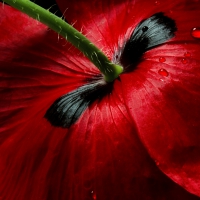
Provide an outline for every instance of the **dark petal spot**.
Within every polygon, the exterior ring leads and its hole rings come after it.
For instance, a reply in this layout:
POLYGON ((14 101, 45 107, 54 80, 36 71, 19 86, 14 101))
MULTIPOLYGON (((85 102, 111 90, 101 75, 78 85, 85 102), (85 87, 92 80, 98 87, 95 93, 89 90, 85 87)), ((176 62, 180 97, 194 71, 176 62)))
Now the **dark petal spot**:
POLYGON ((127 71, 134 70, 137 64, 140 60, 145 52, 155 47, 164 43, 175 36, 175 31, 177 30, 176 25, 174 20, 166 16, 165 17, 163 13, 159 13, 155 14, 149 18, 140 22, 131 35, 131 37, 126 41, 124 46, 121 51, 120 63, 122 64, 126 72, 127 71))
POLYGON ((69 93, 62 96, 55 101, 47 111, 44 117, 54 126, 66 128, 68 128, 77 121, 82 114, 87 108, 90 104, 91 104, 96 100, 101 100, 101 98, 112 91, 113 83, 108 83, 104 81, 103 76, 99 79, 93 80, 84 85, 69 93))

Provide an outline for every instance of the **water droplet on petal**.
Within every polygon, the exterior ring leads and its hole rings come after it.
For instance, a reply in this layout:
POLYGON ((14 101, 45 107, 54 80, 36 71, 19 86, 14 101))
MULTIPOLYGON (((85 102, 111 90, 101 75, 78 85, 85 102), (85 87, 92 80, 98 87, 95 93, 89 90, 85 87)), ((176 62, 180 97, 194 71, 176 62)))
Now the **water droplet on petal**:
POLYGON ((191 57, 191 53, 189 52, 185 52, 184 55, 186 57, 191 57))
POLYGON ((155 161, 156 165, 159 166, 160 164, 160 162, 156 160, 155 161))
POLYGON ((160 62, 162 63, 166 61, 165 57, 160 57, 159 59, 159 63, 160 62))
POLYGON ((169 75, 168 71, 162 68, 163 69, 159 69, 158 73, 162 76, 167 77, 169 75))
POLYGON ((93 200, 96 200, 97 199, 96 194, 94 191, 91 191, 92 196, 93 200))
POLYGON ((160 5, 160 1, 156 1, 154 2, 156 6, 160 5))
POLYGON ((198 27, 199 28, 196 27, 192 29, 191 34, 194 38, 200 39, 200 28, 198 27))
POLYGON ((188 60, 184 58, 180 61, 184 64, 187 64, 188 62, 188 60))
POLYGON ((142 29, 143 32, 146 32, 148 29, 147 25, 146 27, 145 25, 142 29))

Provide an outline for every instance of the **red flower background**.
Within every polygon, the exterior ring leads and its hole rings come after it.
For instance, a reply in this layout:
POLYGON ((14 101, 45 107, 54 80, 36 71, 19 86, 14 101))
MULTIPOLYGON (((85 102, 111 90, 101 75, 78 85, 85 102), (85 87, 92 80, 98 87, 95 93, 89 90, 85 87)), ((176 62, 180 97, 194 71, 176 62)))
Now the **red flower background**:
POLYGON ((200 68, 200 40, 191 36, 191 29, 200 27, 200 0, 183 0, 151 1, 139 0, 131 1, 127 0, 91 1, 80 0, 70 1, 58 0, 58 3, 65 13, 66 19, 81 31, 111 58, 115 55, 118 46, 125 42, 139 22, 158 12, 163 12, 176 22, 178 31, 173 39, 164 44, 145 53, 142 60, 134 71, 120 75, 121 81, 115 80, 113 92, 101 100, 93 103, 83 114, 77 122, 68 129, 54 127, 43 117, 46 111, 55 100, 62 95, 79 87, 85 83, 88 78, 100 73, 86 58, 62 38, 42 24, 5 5, 0 4, 0 94, 0 196, 1 200, 40 200, 44 199, 61 200, 87 200, 91 199, 110 200, 155 200, 184 199, 192 200, 200 199, 200 68), (165 73, 161 73, 159 69, 164 69, 165 73))

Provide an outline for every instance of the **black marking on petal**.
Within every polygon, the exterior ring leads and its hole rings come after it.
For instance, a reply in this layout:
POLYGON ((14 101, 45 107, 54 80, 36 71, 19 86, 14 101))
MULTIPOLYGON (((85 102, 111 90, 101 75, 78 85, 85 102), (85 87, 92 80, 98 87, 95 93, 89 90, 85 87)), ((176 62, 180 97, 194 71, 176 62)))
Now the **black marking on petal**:
POLYGON ((113 85, 113 83, 108 83, 103 80, 103 78, 99 79, 100 78, 94 78, 93 80, 73 91, 69 93, 62 96, 55 101, 47 111, 45 115, 45 118, 54 126, 66 128, 68 128, 78 120, 82 113, 86 110, 88 106, 94 102, 96 100, 101 100, 101 98, 112 91, 113 85))
POLYGON ((136 65, 140 60, 143 54, 147 51, 157 46, 162 44, 170 39, 175 36, 175 31, 177 30, 176 25, 174 20, 166 16, 165 17, 163 13, 159 13, 155 14, 149 18, 140 22, 133 32, 129 40, 127 41, 122 49, 119 63, 120 62, 123 66, 125 70, 125 71, 129 71, 136 67, 136 65))

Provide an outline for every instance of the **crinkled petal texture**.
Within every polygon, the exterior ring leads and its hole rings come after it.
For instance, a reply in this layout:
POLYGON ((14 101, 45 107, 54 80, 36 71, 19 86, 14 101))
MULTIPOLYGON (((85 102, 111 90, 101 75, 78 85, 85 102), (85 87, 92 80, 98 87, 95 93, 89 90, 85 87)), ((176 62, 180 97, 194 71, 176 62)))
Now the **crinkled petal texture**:
POLYGON ((115 49, 127 39, 131 32, 141 20, 149 17, 158 12, 164 12, 166 15, 175 20, 178 30, 175 37, 163 45, 149 51, 145 53, 142 60, 131 73, 128 73, 121 76, 121 80, 125 104, 133 122, 136 126, 139 137, 149 153, 157 165, 167 176, 193 194, 200 196, 200 90, 200 40, 197 38, 193 38, 191 33, 192 29, 200 27, 200 1, 196 0, 140 1, 141 0, 126 1, 118 0, 100 2, 96 1, 87 5, 84 0, 78 0, 78 4, 69 5, 67 1, 57 0, 63 8, 67 7, 66 16, 73 22, 77 20, 76 27, 79 28, 85 27, 85 31, 91 31, 92 35, 88 35, 99 47, 104 48, 109 45, 108 56, 112 55, 114 49, 115 49), (84 20, 79 16, 84 15, 84 20), (77 16, 80 11, 81 15, 77 16))
MULTIPOLYGON (((125 103, 130 106, 126 92, 126 86, 130 87, 131 95, 134 91, 130 81, 132 74, 121 76, 122 81, 115 80, 113 92, 101 100, 93 103, 84 113, 75 124, 68 129, 54 127, 43 117, 46 111, 56 99, 62 95, 83 85, 87 79, 99 74, 98 70, 81 54, 53 32, 46 27, 13 9, 1 3, 0 8, 0 52, 0 72, 1 76, 0 85, 1 92, 0 107, 0 193, 0 197, 5 200, 92 200, 96 199, 111 200, 126 200, 139 199, 150 200, 171 199, 198 200, 197 196, 191 194, 171 180, 160 171, 146 150, 138 136, 138 132, 143 133, 138 128, 137 120, 133 118, 133 114, 127 110, 125 103), (129 80, 123 80, 127 75, 129 80)), ((109 56, 113 55, 114 49, 118 43, 118 37, 105 39, 100 32, 104 31, 99 24, 99 30, 94 32, 94 37, 99 36, 99 44, 109 50, 109 56)), ((98 17, 93 24, 97 28, 97 21, 102 18, 98 17)), ((111 35, 111 31, 107 31, 111 35)))

